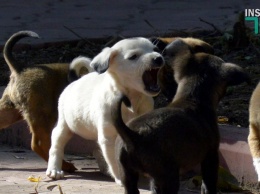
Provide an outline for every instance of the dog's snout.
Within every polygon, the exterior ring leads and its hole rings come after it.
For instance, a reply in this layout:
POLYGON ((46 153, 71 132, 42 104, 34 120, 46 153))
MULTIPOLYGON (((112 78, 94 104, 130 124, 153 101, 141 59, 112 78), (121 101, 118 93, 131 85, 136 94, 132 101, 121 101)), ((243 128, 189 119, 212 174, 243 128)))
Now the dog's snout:
POLYGON ((153 63, 156 65, 162 65, 164 62, 162 57, 160 56, 158 57, 153 58, 153 63))

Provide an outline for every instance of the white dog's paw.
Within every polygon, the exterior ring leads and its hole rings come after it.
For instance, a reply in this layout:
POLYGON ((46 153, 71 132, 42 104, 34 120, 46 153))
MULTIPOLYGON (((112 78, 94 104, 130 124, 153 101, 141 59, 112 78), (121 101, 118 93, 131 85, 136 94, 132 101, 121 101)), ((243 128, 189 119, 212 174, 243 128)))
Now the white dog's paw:
POLYGON ((116 184, 119 184, 117 185, 123 186, 122 181, 116 178, 115 179, 116 184))
POLYGON ((53 179, 57 179, 56 180, 64 178, 64 172, 61 170, 47 170, 46 173, 47 176, 53 179))

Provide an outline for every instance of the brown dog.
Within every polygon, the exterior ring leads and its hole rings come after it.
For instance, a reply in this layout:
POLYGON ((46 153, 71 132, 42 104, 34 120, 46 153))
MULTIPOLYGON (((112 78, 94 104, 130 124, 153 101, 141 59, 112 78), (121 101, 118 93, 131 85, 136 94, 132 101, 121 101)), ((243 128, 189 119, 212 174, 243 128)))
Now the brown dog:
POLYGON ((258 182, 260 182, 260 84, 259 82, 253 93, 251 97, 249 108, 249 133, 248 140, 249 146, 253 160, 253 164, 255 168, 256 172, 258 176, 258 182))
MULTIPOLYGON (((33 151, 34 151, 45 160, 48 161, 48 156, 50 145, 51 132, 57 120, 58 111, 57 110, 58 98, 62 91, 69 83, 68 78, 69 68, 69 64, 61 63, 36 65, 32 67, 27 67, 15 60, 12 54, 12 49, 19 40, 24 37, 28 37, 39 38, 36 33, 29 31, 21 31, 10 37, 6 44, 3 51, 4 57, 11 71, 10 80, 6 88, 0 101, 0 129, 5 128, 14 123, 24 119, 28 125, 32 134, 31 147, 33 151)), ((66 171, 74 171, 76 168, 70 163, 63 161, 63 169, 66 171)))
MULTIPOLYGON (((188 170, 196 165, 200 163, 203 178, 202 193, 207 193, 212 194, 217 193, 217 179, 218 163, 219 133, 218 128, 216 110, 219 100, 223 97, 228 86, 239 84, 245 81, 249 81, 249 77, 239 66, 225 62, 221 59, 215 56, 208 54, 199 52, 194 54, 186 43, 182 39, 177 39, 165 48, 165 58, 168 64, 173 70, 175 79, 178 84, 177 92, 172 102, 168 107, 157 109, 134 119, 126 126, 122 120, 121 109, 122 97, 118 102, 114 110, 111 112, 114 123, 120 136, 117 140, 117 155, 123 168, 122 174, 122 180, 127 194, 135 194, 139 193, 137 185, 139 172, 149 175, 152 179, 152 192, 160 194, 174 194, 178 193, 179 185, 179 176, 180 170, 188 170)), ((127 101, 124 96, 123 100, 127 101)))

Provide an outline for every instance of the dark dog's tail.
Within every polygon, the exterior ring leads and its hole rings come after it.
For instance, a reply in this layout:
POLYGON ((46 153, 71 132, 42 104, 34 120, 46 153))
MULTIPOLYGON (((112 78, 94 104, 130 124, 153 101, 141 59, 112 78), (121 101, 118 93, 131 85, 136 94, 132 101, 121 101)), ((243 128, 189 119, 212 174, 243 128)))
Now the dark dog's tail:
POLYGON ((7 41, 4 47, 3 52, 5 60, 9 67, 11 71, 11 72, 15 72, 18 73, 22 71, 24 67, 23 65, 18 63, 14 58, 12 54, 12 50, 15 44, 21 39, 25 37, 28 37, 39 38, 38 34, 34 33, 36 32, 28 31, 19 31, 11 36, 7 41))
POLYGON ((78 79, 84 75, 94 71, 93 68, 90 67, 91 59, 86 57, 80 56, 76 58, 70 63, 69 69, 69 73, 68 78, 69 82, 72 82, 78 79))
POLYGON ((139 138, 139 137, 138 133, 130 129, 124 122, 122 118, 122 114, 121 109, 122 102, 128 106, 130 103, 129 99, 125 96, 123 95, 119 95, 115 104, 114 109, 113 107, 111 112, 112 120, 112 121, 117 131, 125 143, 127 147, 127 149, 132 149, 134 148, 134 144, 133 142, 139 138))

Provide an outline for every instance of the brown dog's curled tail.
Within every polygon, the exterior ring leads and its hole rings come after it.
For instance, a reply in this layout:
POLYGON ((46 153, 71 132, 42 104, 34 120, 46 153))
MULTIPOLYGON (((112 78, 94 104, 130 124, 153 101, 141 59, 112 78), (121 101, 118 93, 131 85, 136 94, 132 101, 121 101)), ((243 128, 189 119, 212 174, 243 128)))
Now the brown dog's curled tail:
POLYGON ((134 148, 134 144, 133 142, 139 138, 139 135, 128 127, 124 122, 122 118, 122 114, 121 109, 122 101, 127 106, 131 104, 129 100, 126 96, 122 95, 118 95, 117 98, 114 108, 110 109, 112 110, 111 113, 112 122, 114 125, 117 131, 125 143, 128 150, 130 150, 134 148))
POLYGON ((7 41, 4 47, 3 52, 5 60, 9 67, 12 73, 13 72, 18 73, 22 71, 23 69, 23 65, 18 63, 14 58, 12 54, 12 50, 15 44, 21 39, 25 37, 28 37, 39 38, 39 35, 34 32, 30 31, 19 31, 11 36, 7 41))

